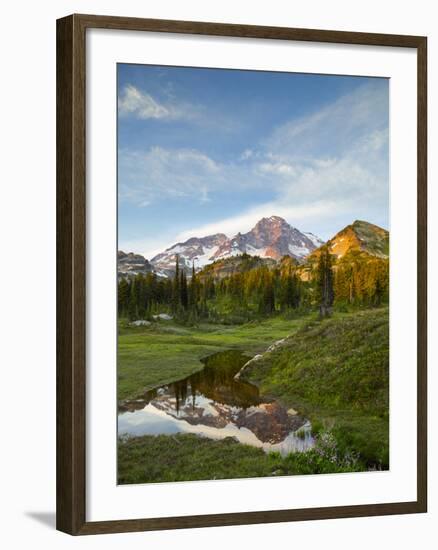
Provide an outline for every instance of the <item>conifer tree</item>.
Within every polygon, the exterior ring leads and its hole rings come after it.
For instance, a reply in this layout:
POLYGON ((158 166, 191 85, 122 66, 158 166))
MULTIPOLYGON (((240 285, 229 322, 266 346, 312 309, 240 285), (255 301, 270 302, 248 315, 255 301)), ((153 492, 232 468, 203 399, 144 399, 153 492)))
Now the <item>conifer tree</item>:
POLYGON ((181 269, 180 284, 180 302, 183 309, 186 310, 188 307, 188 294, 187 279, 184 271, 182 270, 181 269))
POLYGON ((190 308, 194 311, 198 310, 197 309, 197 305, 199 297, 198 283, 195 270, 194 263, 193 261, 192 268, 192 272, 189 289, 189 302, 190 308))
POLYGON ((148 288, 145 281, 144 277, 140 274, 135 277, 136 291, 137 314, 139 318, 144 318, 146 311, 148 298, 147 294, 148 292, 148 288))
POLYGON ((118 315, 121 316, 125 315, 127 310, 129 299, 129 284, 126 279, 121 279, 118 285, 118 315))
POLYGON ((319 296, 320 305, 319 308, 321 317, 325 317, 331 315, 331 312, 334 299, 333 278, 332 259, 328 247, 324 247, 321 251, 318 261, 316 279, 319 296))
POLYGON ((259 312, 265 314, 272 314, 275 310, 275 295, 273 282, 270 274, 265 272, 263 278, 261 282, 260 288, 261 292, 259 302, 259 312))
POLYGON ((374 305, 379 306, 381 305, 382 298, 383 292, 382 286, 379 278, 377 278, 375 282, 375 286, 373 299, 374 305))
POLYGON ((137 316, 137 300, 138 296, 137 295, 136 281, 137 280, 133 279, 130 286, 130 291, 128 309, 128 316, 130 321, 135 320, 137 316))
POLYGON ((176 255, 176 259, 175 272, 172 288, 172 308, 175 313, 177 312, 179 308, 181 295, 180 294, 180 278, 179 259, 179 255, 176 255))

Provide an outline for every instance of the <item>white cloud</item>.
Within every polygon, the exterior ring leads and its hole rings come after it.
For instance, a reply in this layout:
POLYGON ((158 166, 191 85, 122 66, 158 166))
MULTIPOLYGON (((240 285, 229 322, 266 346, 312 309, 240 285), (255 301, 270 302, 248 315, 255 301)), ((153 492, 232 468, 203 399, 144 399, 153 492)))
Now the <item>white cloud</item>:
POLYGON ((388 146, 389 136, 388 128, 384 128, 382 129, 376 130, 364 135, 357 143, 355 149, 363 154, 370 154, 375 153, 381 151, 388 146))
POLYGON ((265 145, 268 150, 280 155, 288 155, 293 158, 297 156, 302 157, 308 155, 315 157, 325 154, 338 156, 350 149, 355 142, 371 132, 384 131, 388 126, 388 88, 379 81, 373 81, 363 85, 310 115, 289 121, 278 127, 266 140, 265 145))
POLYGON ((199 189, 199 199, 201 203, 206 203, 211 201, 211 199, 209 196, 208 188, 205 186, 199 189))
POLYGON ((159 147, 153 147, 144 153, 124 151, 119 152, 119 198, 123 201, 127 201, 142 206, 147 206, 157 200, 165 198, 191 197, 195 200, 205 202, 209 200, 209 193, 214 185, 218 185, 221 178, 221 167, 212 159, 205 154, 193 149, 180 149, 172 150, 159 147))
POLYGON ((214 129, 215 132, 231 133, 240 127, 240 122, 228 113, 216 112, 212 109, 208 109, 202 104, 194 104, 181 100, 177 99, 173 91, 173 84, 169 82, 161 88, 161 94, 167 97, 165 101, 156 98, 146 91, 140 89, 132 84, 128 84, 121 90, 118 101, 118 112, 121 117, 131 117, 143 120, 159 120, 165 122, 180 121, 184 121, 199 127, 214 129))
POLYGON ((254 152, 250 149, 245 149, 241 155, 240 156, 240 160, 242 160, 244 161, 249 159, 250 158, 254 155, 254 152))
POLYGON ((387 89, 380 82, 364 85, 333 103, 306 117, 285 123, 273 131, 265 141, 265 158, 260 160, 260 156, 254 161, 255 172, 266 179, 276 180, 275 188, 286 204, 311 204, 315 201, 328 200, 355 200, 356 204, 381 205, 388 206, 389 174, 388 98, 387 89))
POLYGON ((269 190, 272 197, 270 201, 248 209, 240 215, 222 218, 207 224, 194 224, 179 234, 163 236, 159 246, 155 239, 153 247, 144 242, 139 244, 148 257, 178 241, 219 232, 232 236, 238 232, 248 231, 263 216, 280 215, 301 230, 318 233, 323 239, 332 236, 333 228, 339 229, 358 218, 367 219, 375 223, 387 219, 389 197, 388 102, 387 88, 377 85, 367 84, 347 95, 302 119, 289 121, 275 129, 262 143, 246 149, 232 161, 220 162, 199 151, 188 149, 171 150, 155 147, 144 153, 121 152, 119 164, 121 168, 120 187, 120 198, 139 205, 151 204, 160 199, 192 198, 195 203, 208 205, 215 194, 231 188, 248 196, 248 204, 254 203, 255 192, 269 190))
POLYGON ((160 104, 155 100, 148 93, 142 92, 132 85, 127 85, 124 89, 118 101, 118 106, 120 115, 134 114, 143 119, 153 118, 157 119, 170 117, 171 113, 169 109, 160 104))
POLYGON ((261 162, 256 168, 261 172, 267 174, 272 174, 277 175, 282 177, 286 176, 287 177, 293 177, 297 175, 297 171, 294 166, 286 162, 261 162))
POLYGON ((263 217, 268 217, 272 215, 280 216, 284 218, 293 225, 297 223, 314 219, 326 214, 329 211, 334 215, 344 211, 347 206, 344 202, 332 201, 319 201, 312 204, 292 205, 285 204, 279 201, 272 201, 249 209, 245 212, 239 215, 220 219, 210 223, 192 227, 179 233, 175 238, 175 242, 185 241, 191 237, 197 236, 200 237, 217 233, 224 233, 231 238, 239 232, 246 232, 253 228, 256 223, 263 217))
POLYGON ((316 221, 330 213, 331 218, 344 214, 352 206, 345 202, 324 201, 298 206, 287 205, 274 201, 251 208, 239 215, 222 218, 207 224, 194 225, 188 229, 175 234, 170 231, 157 236, 140 239, 127 240, 119 242, 119 249, 126 251, 134 251, 141 254, 149 260, 159 253, 179 242, 183 242, 192 237, 201 237, 218 233, 224 233, 231 238, 239 232, 248 232, 263 217, 268 217, 272 215, 277 215, 286 219, 291 225, 296 226, 302 231, 312 230, 316 221))
POLYGON ((145 92, 128 83, 121 92, 118 102, 118 111, 121 116, 134 116, 140 119, 161 119, 166 120, 186 119, 190 120, 196 118, 196 110, 192 105, 186 104, 179 104, 173 101, 169 101, 165 104, 152 97, 149 93, 145 92))

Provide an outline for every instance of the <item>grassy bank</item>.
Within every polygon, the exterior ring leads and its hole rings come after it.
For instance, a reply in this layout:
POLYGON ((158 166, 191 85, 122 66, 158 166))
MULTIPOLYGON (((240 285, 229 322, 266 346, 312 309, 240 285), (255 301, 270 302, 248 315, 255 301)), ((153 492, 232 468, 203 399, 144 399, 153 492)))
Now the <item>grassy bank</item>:
POLYGON ((389 423, 388 418, 389 396, 389 339, 388 308, 335 312, 333 317, 321 321, 314 315, 293 319, 277 317, 236 326, 210 325, 186 327, 164 322, 145 327, 120 327, 119 346, 119 399, 134 398, 147 389, 183 378, 204 367, 199 360, 218 351, 237 349, 251 356, 265 351, 273 342, 287 337, 281 346, 268 353, 244 371, 243 378, 257 385, 263 395, 270 396, 310 418, 319 442, 316 449, 303 454, 297 453, 284 458, 275 453, 266 455, 262 450, 237 443, 233 440, 214 441, 192 435, 138 437, 119 441, 119 483, 132 483, 233 478, 357 471, 374 467, 386 469, 389 464, 389 423))
POLYGON ((293 320, 275 317, 261 321, 255 321, 237 326, 202 324, 196 327, 186 327, 163 321, 147 327, 128 327, 121 324, 118 343, 118 399, 134 398, 147 390, 188 376, 203 367, 200 359, 216 352, 229 349, 239 349, 251 356, 264 351, 273 342, 297 331, 311 317, 307 316, 293 320))
POLYGON ((358 452, 365 464, 387 468, 389 464, 389 330, 388 307, 335 315, 330 319, 307 323, 280 347, 252 364, 243 374, 245 379, 258 385, 262 393, 276 398, 286 405, 291 406, 308 416, 316 429, 330 429, 335 436, 342 450, 358 452))
POLYGON ((118 450, 118 483, 123 484, 222 479, 308 474, 335 473, 359 471, 361 466, 353 462, 347 461, 343 458, 334 458, 331 441, 325 441, 316 449, 303 454, 295 453, 283 458, 277 453, 265 454, 261 449, 241 444, 231 438, 215 441, 190 434, 172 436, 144 436, 119 441, 118 450))

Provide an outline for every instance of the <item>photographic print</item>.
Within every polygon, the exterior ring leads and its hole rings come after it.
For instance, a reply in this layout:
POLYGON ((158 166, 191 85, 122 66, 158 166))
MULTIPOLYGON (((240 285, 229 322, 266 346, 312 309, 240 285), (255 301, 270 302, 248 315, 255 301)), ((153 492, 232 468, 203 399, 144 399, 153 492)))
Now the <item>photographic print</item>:
POLYGON ((381 471, 389 468, 389 80, 385 78, 125 64, 117 64, 118 125, 118 241, 117 260, 118 310, 118 484, 127 484, 381 471))

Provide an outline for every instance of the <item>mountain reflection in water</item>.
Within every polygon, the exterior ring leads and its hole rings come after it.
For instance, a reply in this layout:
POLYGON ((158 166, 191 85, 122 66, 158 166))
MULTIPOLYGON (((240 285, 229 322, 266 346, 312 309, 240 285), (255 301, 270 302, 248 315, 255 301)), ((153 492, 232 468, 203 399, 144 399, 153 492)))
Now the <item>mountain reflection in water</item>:
POLYGON ((299 451, 305 451, 314 445, 310 423, 304 418, 296 414, 291 414, 277 402, 260 396, 258 388, 254 385, 233 377, 250 358, 238 351, 226 351, 213 354, 202 361, 205 366, 202 370, 180 381, 148 391, 141 399, 123 402, 118 419, 118 435, 150 435, 184 433, 193 433, 213 439, 222 439, 226 437, 234 437, 240 442, 262 448, 267 451, 278 451, 284 454, 299 451))

